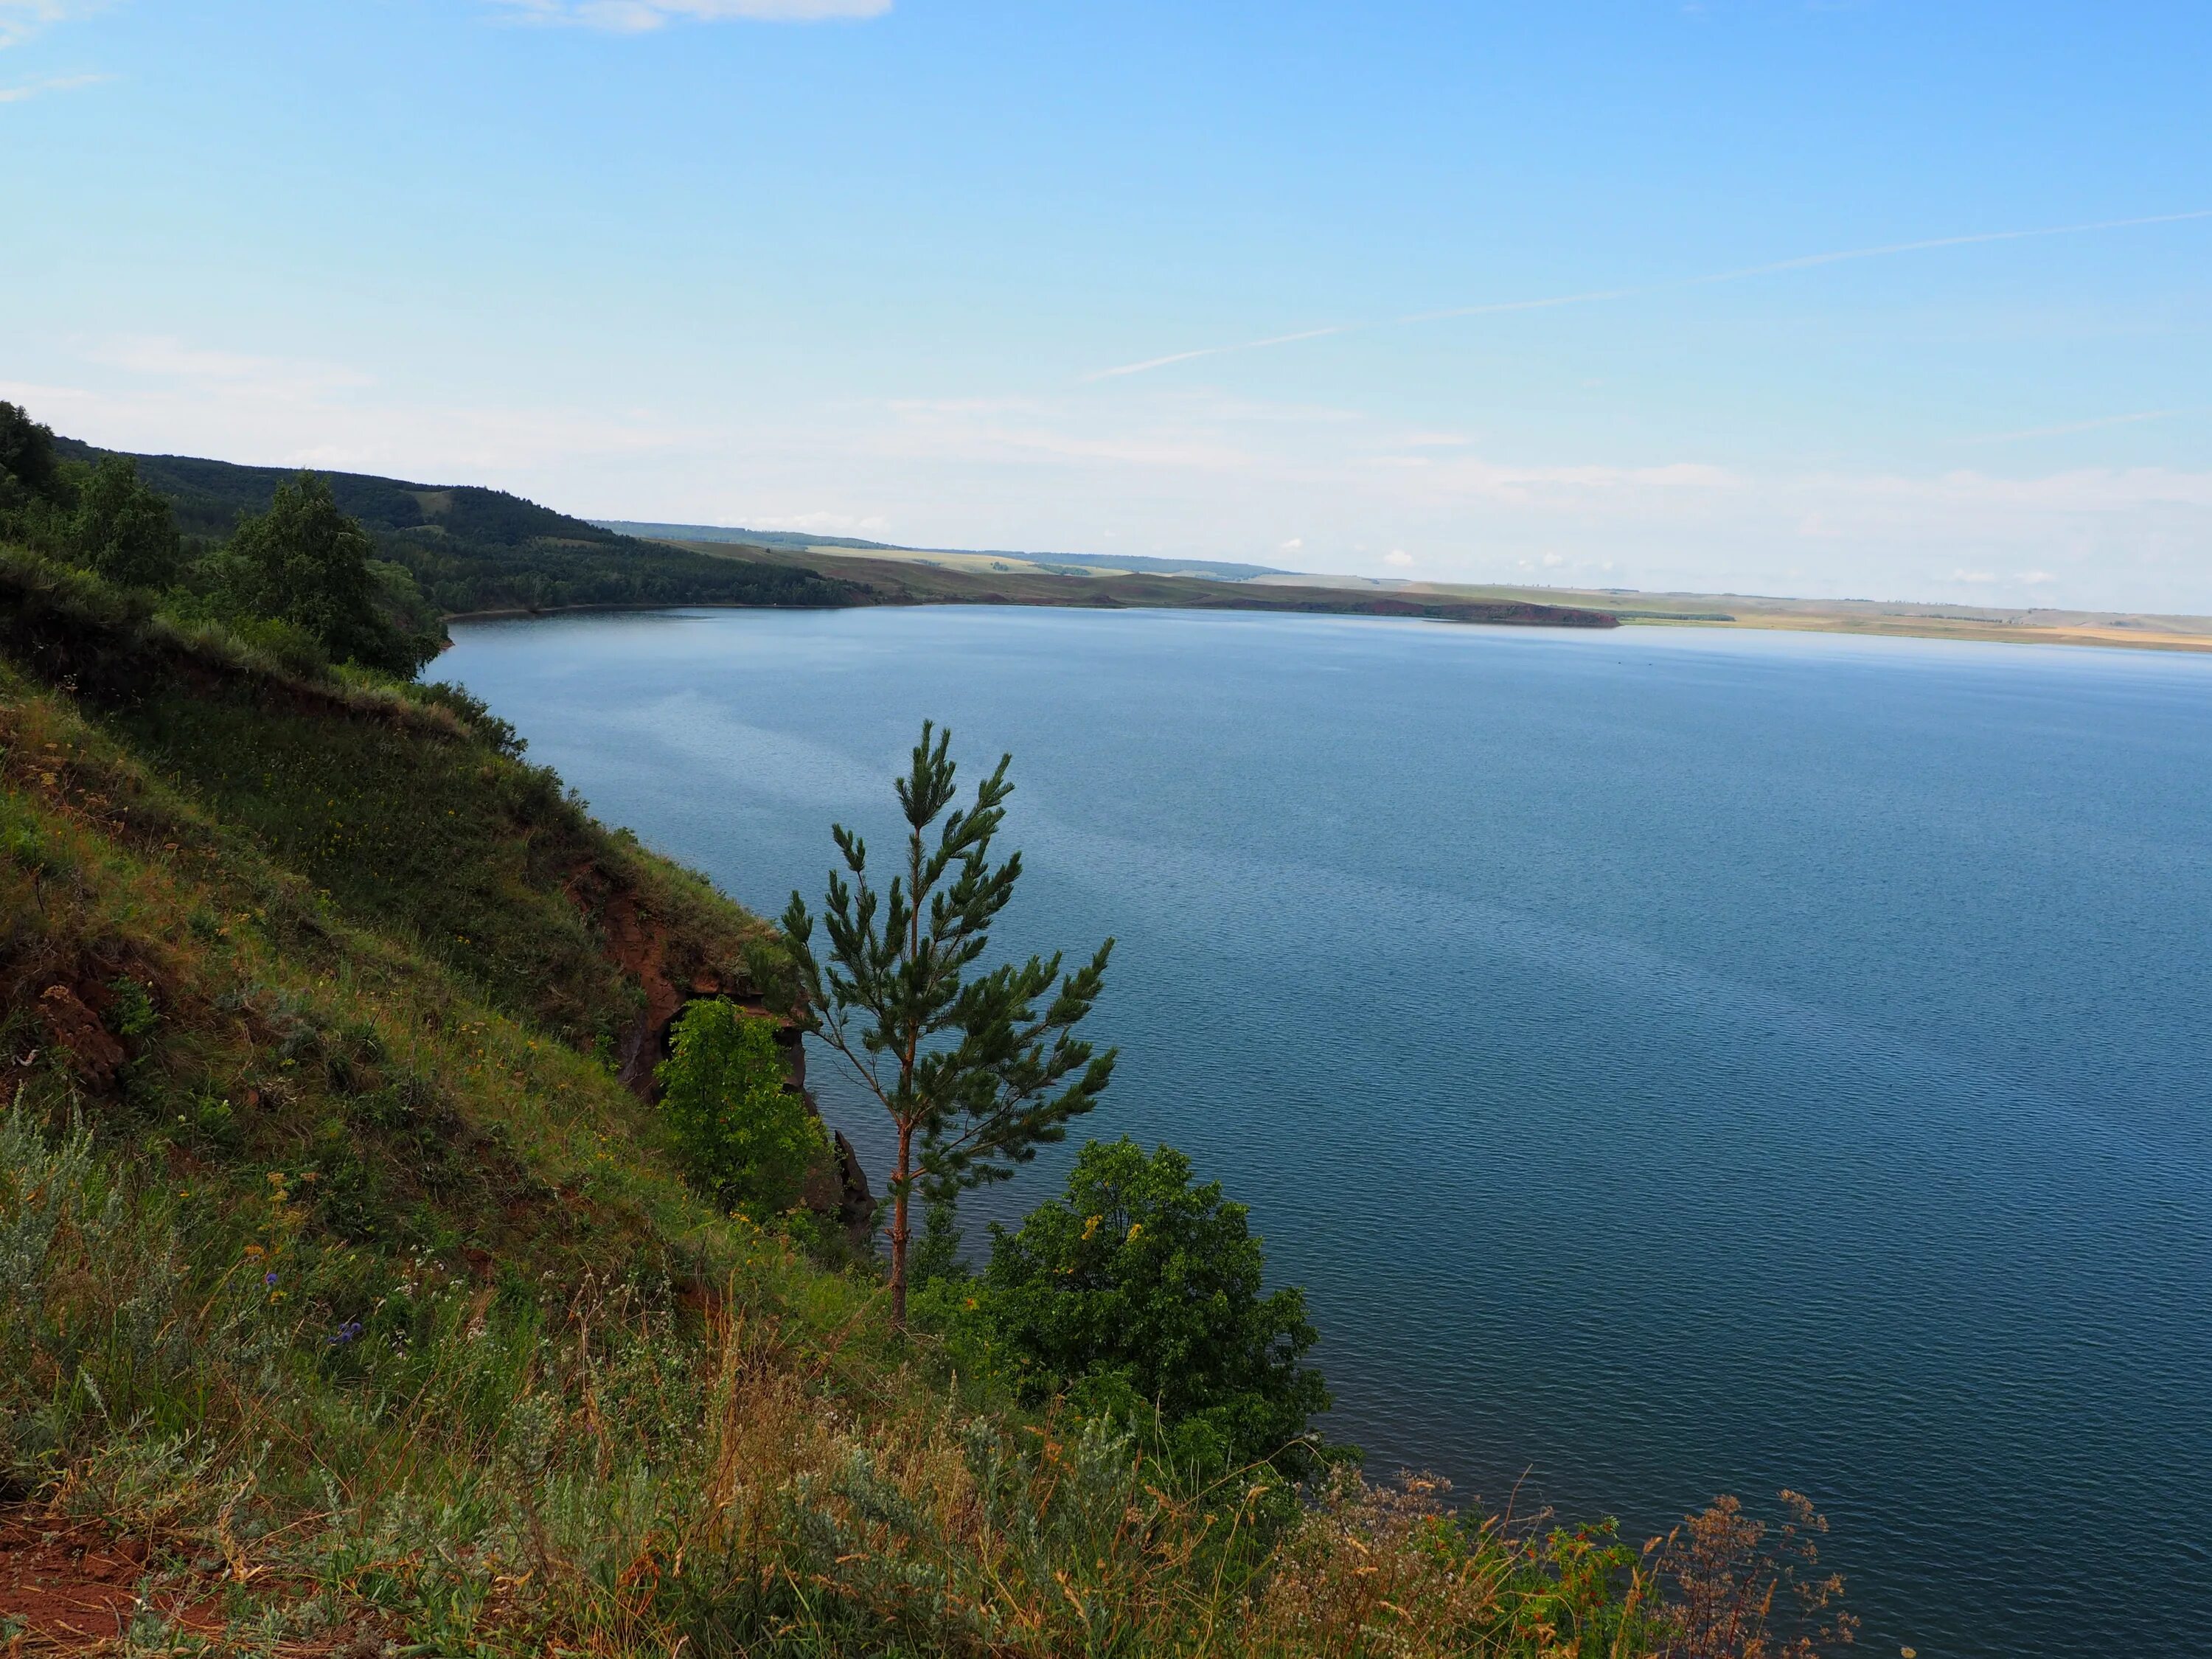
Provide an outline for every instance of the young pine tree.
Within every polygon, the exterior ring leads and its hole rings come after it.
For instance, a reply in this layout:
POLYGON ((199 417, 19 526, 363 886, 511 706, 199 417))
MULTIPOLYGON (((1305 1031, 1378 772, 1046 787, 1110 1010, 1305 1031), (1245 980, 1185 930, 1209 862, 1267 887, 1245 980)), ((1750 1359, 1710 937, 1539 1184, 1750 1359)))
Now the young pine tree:
POLYGON ((1088 964, 1061 976, 1060 954, 979 970, 993 923, 1012 897, 1022 868, 1018 852, 994 866, 991 849, 1012 788, 1004 757, 966 809, 953 809, 956 768, 948 757, 950 735, 925 722, 907 775, 894 784, 908 831, 904 869, 882 894, 869 884, 864 842, 838 824, 832 832, 854 884, 830 872, 823 919, 827 959, 813 945, 814 919, 795 891, 782 921, 793 957, 796 1020, 838 1054, 889 1113, 896 1135, 896 1162, 888 1182, 893 1322, 905 1325, 911 1200, 1005 1178, 1042 1146, 1063 1139, 1070 1120, 1091 1109, 1109 1079, 1115 1060, 1073 1034, 1098 996, 1113 940, 1108 939, 1088 964))

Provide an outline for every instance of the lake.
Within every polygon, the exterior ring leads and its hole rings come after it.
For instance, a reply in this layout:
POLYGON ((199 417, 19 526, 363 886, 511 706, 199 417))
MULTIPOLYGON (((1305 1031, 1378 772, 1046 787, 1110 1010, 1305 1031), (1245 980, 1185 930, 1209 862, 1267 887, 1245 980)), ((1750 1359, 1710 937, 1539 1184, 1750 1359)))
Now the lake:
MULTIPOLYGON (((606 615, 455 626, 455 648, 430 671, 483 696, 597 811, 772 915, 798 885, 818 908, 835 817, 890 854, 899 826, 889 785, 926 715, 949 724, 969 783, 1005 750, 1015 756, 1008 834, 1029 870, 1001 936, 1024 952, 1120 940, 1094 1029, 1123 1059, 1089 1133, 1174 1142, 1252 1209, 1276 1279, 1305 1285, 1337 1405, 1326 1430, 1366 1447, 1372 1471, 1419 1465, 1490 1501, 1620 1517, 1636 1542, 1723 1490, 1765 1504, 1787 1484, 1824 1509, 1870 1655, 2105 1655, 2204 1650, 2212 1521, 2212 657, 1635 626, 1601 634, 1311 617, 948 608, 606 615)), ((1050 1156, 964 1214, 970 1244, 1052 1190, 1066 1159, 1050 1156)), ((887 1139, 821 1057, 811 1077, 881 1187, 887 1139)))

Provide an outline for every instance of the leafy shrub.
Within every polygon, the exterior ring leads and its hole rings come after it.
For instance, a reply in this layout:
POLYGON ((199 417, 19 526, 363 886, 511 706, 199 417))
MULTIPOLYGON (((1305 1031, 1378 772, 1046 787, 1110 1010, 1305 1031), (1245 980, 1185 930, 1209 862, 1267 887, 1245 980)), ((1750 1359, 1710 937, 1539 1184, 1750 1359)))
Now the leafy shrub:
POLYGON ((787 1086, 786 1064, 775 1042, 775 1021, 743 1014, 727 1000, 718 998, 693 1003, 674 1023, 671 1055, 655 1072, 663 1091, 663 1109, 690 1181, 725 1206, 767 1214, 781 1211, 793 1203, 807 1175, 829 1150, 821 1126, 796 1091, 787 1086))
POLYGON ((1123 1415, 1156 1409, 1182 1462, 1310 1461, 1308 1420, 1330 1403, 1321 1374, 1299 1363, 1318 1338, 1296 1287, 1264 1293, 1262 1242, 1249 1233, 1246 1207, 1225 1199, 1218 1182, 1194 1186, 1189 1159, 1166 1146, 1149 1156, 1127 1139, 1088 1144, 1079 1154, 1064 1198, 1036 1208, 1016 1231, 994 1225, 991 1259, 972 1297, 988 1340, 1023 1393, 1035 1401, 1066 1388, 1089 1410, 1123 1415))
POLYGON ((483 699, 449 682, 440 681, 421 685, 414 695, 427 704, 445 708, 500 755, 510 759, 519 759, 527 749, 527 744, 512 723, 495 714, 483 699))
POLYGON ((307 678, 319 676, 329 667, 330 658, 319 637, 298 624, 281 618, 240 616, 231 618, 228 628, 240 643, 284 671, 307 678))

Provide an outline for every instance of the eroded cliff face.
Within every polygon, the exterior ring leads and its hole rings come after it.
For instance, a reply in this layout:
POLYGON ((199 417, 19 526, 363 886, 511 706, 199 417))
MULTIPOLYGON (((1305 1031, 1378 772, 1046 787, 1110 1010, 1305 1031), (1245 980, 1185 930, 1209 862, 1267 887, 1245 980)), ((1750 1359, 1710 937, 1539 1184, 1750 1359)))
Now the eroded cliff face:
MULTIPOLYGON (((655 1070, 669 1052, 672 1024, 690 1001, 723 995, 749 1013, 777 1020, 777 1041, 786 1057, 790 1088, 802 1096, 810 1111, 820 1119, 818 1103, 805 1087, 806 1055, 800 1031, 771 1009, 738 963, 711 961, 698 945, 648 912, 634 892, 616 887, 595 867, 580 872, 571 889, 602 931, 610 959, 641 993, 642 1004, 617 1044, 617 1077, 643 1100, 657 1097, 655 1070), (594 909, 586 896, 597 889, 599 899, 594 909)), ((843 1132, 832 1130, 833 1157, 813 1172, 801 1196, 807 1208, 842 1227, 854 1249, 865 1253, 872 1248, 876 1205, 869 1182, 855 1151, 843 1132)))
MULTIPOLYGON (((225 635, 179 626, 149 605, 39 560, 0 551, 0 785, 59 838, 33 859, 0 857, 0 1002, 15 1012, 0 1060, 0 1096, 9 1099, 37 1072, 58 1067, 77 1091, 101 1101, 125 1091, 147 1044, 179 1028, 216 1030, 258 1054, 313 1038, 316 1085, 337 1100, 362 1093, 324 1061, 357 1081, 386 1070, 341 1032, 357 1014, 316 1022, 263 1011, 255 996, 203 988, 210 963, 249 947, 306 963, 355 948, 354 934, 385 939, 447 989, 577 1049, 609 1042, 617 1076, 636 1097, 650 1098, 672 1024, 687 1001, 716 994, 768 1013, 745 969, 768 925, 591 817, 552 774, 525 763, 513 730, 452 688, 378 688, 276 661, 225 635), (190 905, 154 928, 141 909, 86 908, 109 859, 143 861, 142 881, 198 883, 190 905)), ((433 1077, 434 1100, 406 1106, 404 1129, 434 1139, 461 1186, 510 1197, 523 1188, 493 1141, 440 1128, 459 1109, 433 1077)), ((838 1140, 811 1200, 866 1243, 872 1221, 866 1180, 848 1144, 838 1140)), ((257 1112, 300 1091, 295 1077, 278 1090, 239 1086, 227 1103, 251 1129, 257 1112)), ((792 1087, 804 1092, 804 1050, 796 1031, 782 1036, 792 1087)), ((370 1163, 411 1191, 409 1162, 371 1148, 370 1163)), ((566 1194, 544 1202, 563 1225, 582 1212, 566 1194)))
MULTIPOLYGON (((865 1255, 872 1251, 877 1224, 877 1205, 857 1153, 842 1131, 832 1129, 833 1160, 817 1168, 803 1196, 809 1208, 817 1214, 835 1218, 856 1252, 865 1255)), ((818 1111, 810 1093, 807 1097, 810 1109, 818 1111)))
POLYGON ((617 1042, 617 1078, 641 1097, 651 1098, 654 1092, 653 1070, 667 1053, 669 1029, 687 1001, 738 989, 726 983, 728 970, 699 959, 696 949, 677 951, 672 929, 644 909, 635 893, 623 890, 603 890, 594 906, 590 889, 610 885, 596 868, 580 872, 571 890, 599 927, 610 959, 642 994, 642 1005, 617 1042))

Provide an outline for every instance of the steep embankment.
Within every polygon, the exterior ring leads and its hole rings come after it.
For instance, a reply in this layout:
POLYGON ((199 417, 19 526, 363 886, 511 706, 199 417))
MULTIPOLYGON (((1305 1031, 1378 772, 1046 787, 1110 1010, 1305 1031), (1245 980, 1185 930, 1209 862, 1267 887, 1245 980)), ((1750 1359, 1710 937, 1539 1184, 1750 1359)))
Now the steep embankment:
MULTIPOLYGON (((647 1097, 671 1020, 690 997, 720 994, 757 1005, 754 971, 769 931, 693 877, 595 823, 549 771, 526 764, 513 732, 463 696, 302 677, 252 658, 217 634, 179 631, 134 599, 27 562, 0 567, 0 650, 48 684, 68 687, 100 720, 112 785, 90 795, 167 800, 158 815, 222 827, 228 846, 254 866, 249 885, 281 877, 313 897, 313 914, 443 970, 489 1009, 597 1062, 636 1097, 647 1097)), ((130 845, 127 813, 106 826, 130 845)))

